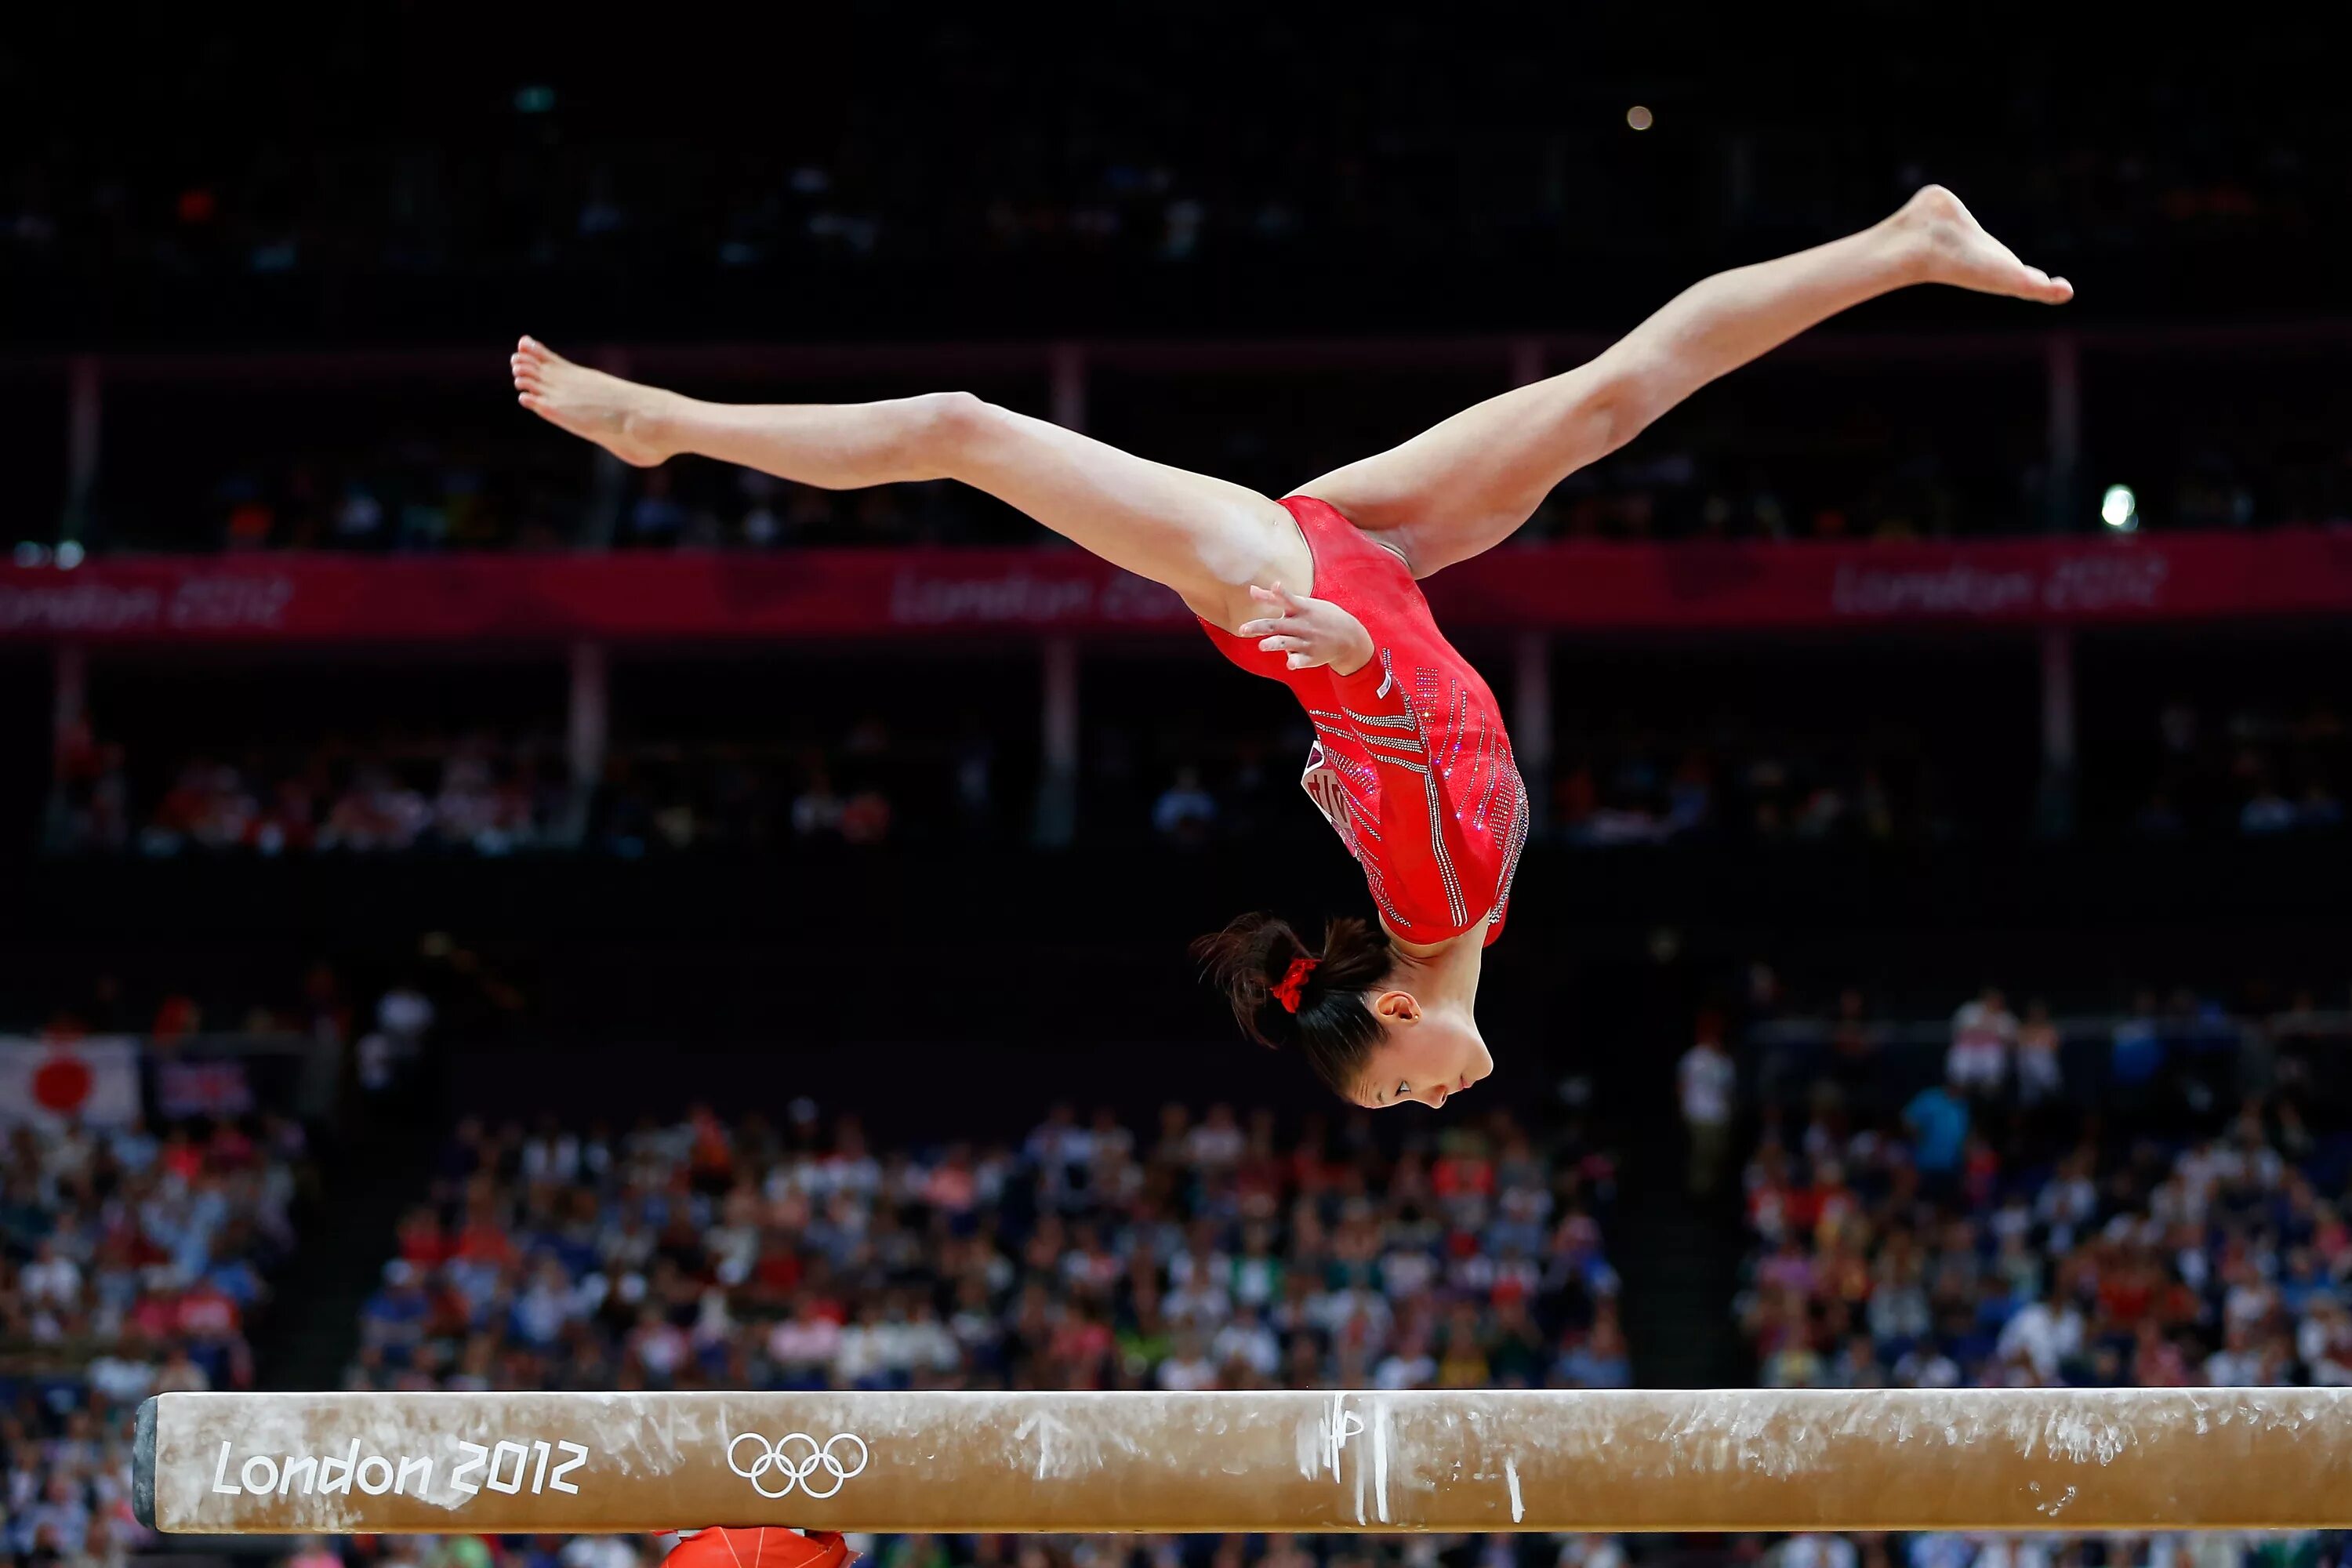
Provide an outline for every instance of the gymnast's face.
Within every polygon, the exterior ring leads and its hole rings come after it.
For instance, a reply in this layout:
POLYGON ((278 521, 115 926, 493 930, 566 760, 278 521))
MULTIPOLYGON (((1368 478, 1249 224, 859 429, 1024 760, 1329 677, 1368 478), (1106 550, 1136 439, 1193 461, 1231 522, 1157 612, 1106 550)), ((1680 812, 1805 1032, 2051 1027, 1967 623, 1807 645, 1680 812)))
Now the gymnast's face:
POLYGON ((1424 1005, 1410 993, 1391 989, 1374 994, 1369 1002, 1384 1027, 1381 1042, 1373 1048, 1353 1098, 1358 1104, 1376 1110, 1412 1102, 1435 1109, 1491 1074, 1494 1063, 1469 1006, 1424 1005))

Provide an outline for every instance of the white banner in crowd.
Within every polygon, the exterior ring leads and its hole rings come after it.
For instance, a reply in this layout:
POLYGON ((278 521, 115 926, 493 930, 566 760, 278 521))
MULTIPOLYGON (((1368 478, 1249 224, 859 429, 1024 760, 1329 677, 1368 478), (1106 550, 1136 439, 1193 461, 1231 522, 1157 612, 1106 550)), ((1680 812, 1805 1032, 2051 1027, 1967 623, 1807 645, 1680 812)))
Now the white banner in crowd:
POLYGON ((75 1118, 88 1125, 114 1126, 131 1121, 141 1111, 139 1054, 136 1041, 123 1037, 97 1037, 60 1043, 0 1037, 0 1127, 26 1122, 58 1124, 75 1118))

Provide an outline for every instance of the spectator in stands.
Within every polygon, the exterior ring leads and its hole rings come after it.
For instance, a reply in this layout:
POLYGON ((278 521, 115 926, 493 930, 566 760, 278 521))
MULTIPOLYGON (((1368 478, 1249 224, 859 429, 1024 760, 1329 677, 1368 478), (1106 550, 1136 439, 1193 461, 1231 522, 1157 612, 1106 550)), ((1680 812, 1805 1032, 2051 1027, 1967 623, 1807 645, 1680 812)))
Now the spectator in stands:
POLYGON ((1218 817, 1218 804, 1203 784, 1198 767, 1188 764, 1178 769, 1171 784, 1160 796, 1152 811, 1153 829, 1164 839, 1181 844, 1197 844, 1205 840, 1213 830, 1218 817))
POLYGON ((628 525, 628 542, 639 545, 667 545, 677 542, 688 521, 687 510, 672 494, 673 475, 666 468, 654 468, 641 475, 641 491, 630 508, 628 525))
POLYGON ((110 1129, 16 1121, 0 1140, 0 1334, 7 1340, 0 1426, 0 1548, 19 1563, 118 1568, 129 1545, 145 1537, 131 1517, 129 1485, 131 1414, 150 1393, 248 1386, 253 1373, 246 1325, 268 1299, 263 1278, 291 1243, 289 1210, 305 1142, 298 1126, 268 1119, 250 1129, 233 1121, 173 1126, 160 1142, 136 1121, 110 1129))
POLYGON ((413 981, 404 980, 388 989, 379 1000, 375 1013, 376 1024, 399 1050, 411 1055, 419 1050, 434 1024, 436 1013, 432 1001, 413 981))
POLYGON ((2239 831, 2249 837, 2267 836, 2289 831, 2299 826, 2300 818, 2296 807, 2265 777, 2256 787, 2242 807, 2239 817, 2239 831))
MULTIPOLYGON (((2060 1082, 2037 1104, 2028 1102, 2036 1056, 2054 1048, 2055 1026, 2038 1003, 2019 1032, 2019 1105, 1968 1101, 1940 1087, 1923 1091, 1898 1128, 1844 1125, 1833 1101, 1793 1141, 1769 1128, 1749 1165, 1750 1222, 1757 1235, 1738 1314, 1769 1385, 2140 1385, 2337 1384, 2352 1376, 2352 1318, 2339 1289, 2352 1265, 2341 1147, 2314 1134, 2294 1100, 2257 1092, 2226 1112, 2220 1099, 2105 1096, 2085 1114, 2082 1087, 2060 1082)), ((2114 1029, 2113 1073, 2156 1080, 2168 1037, 2202 1058, 2235 1050, 2243 1031, 2191 995, 2162 1016, 2145 992, 2114 1029)), ((1984 1552, 1956 1537, 1914 1539, 1910 1552, 1983 1568, 1984 1552)), ((2241 1544, 2212 1542, 2215 1563, 2251 1562, 2241 1544)), ((2090 1560, 2074 1542, 2052 1542, 2052 1561, 2090 1560)), ((2309 1009, 2292 1006, 2280 1018, 2316 1027, 2309 1009)), ((2209 1064, 2198 1069, 2210 1084, 2225 1076, 2209 1064)), ((1792 1553, 1817 1560, 1818 1542, 1792 1553)))
POLYGON ((845 807, 840 796, 835 793, 829 773, 821 767, 811 771, 806 783, 791 803, 790 815, 794 836, 805 839, 835 837, 840 832, 845 807))
POLYGON ((791 1135, 698 1113, 677 1126, 646 1125, 630 1133, 457 1130, 432 1205, 405 1217, 382 1287, 364 1307, 352 1387, 481 1386, 485 1376, 536 1386, 1012 1386, 1225 1388, 1336 1382, 1401 1387, 1562 1380, 1618 1386, 1631 1376, 1594 1210, 1608 1198, 1609 1163, 1570 1135, 1545 1151, 1503 1116, 1449 1129, 1434 1161, 1412 1151, 1392 1159, 1354 1131, 1339 1153, 1318 1130, 1286 1146, 1270 1119, 1218 1106, 1198 1120, 1172 1107, 1149 1145, 1104 1112, 1086 1121, 1060 1105, 1013 1152, 959 1145, 875 1154, 845 1118, 825 1138, 795 1110, 791 1135))
POLYGON ((1987 985, 1977 997, 1962 1005, 1954 1015, 1946 1068, 1946 1079, 1954 1089, 1973 1099, 1990 1099, 2000 1094, 2008 1074, 2010 1053, 2016 1041, 2018 1024, 1999 987, 1987 985))
POLYGON ((1582 1339, 1570 1343, 1558 1363, 1552 1378, 1556 1385, 1600 1389, 1633 1387, 1631 1358, 1613 1303, 1604 1303, 1598 1311, 1591 1329, 1582 1339))
POLYGON ((1714 1193, 1729 1153, 1737 1068, 1720 1043, 1720 1023, 1711 1016, 1701 1020, 1696 1039, 1682 1057, 1677 1068, 1678 1097, 1687 1143, 1686 1186, 1693 1194, 1704 1196, 1714 1193))
POLYGON ((1912 1157, 1921 1175, 1939 1181, 1957 1177, 1971 1124, 1969 1104, 1942 1084, 1931 1084, 1915 1096, 1903 1110, 1903 1121, 1916 1140, 1912 1157))
POLYGON ((2156 996, 2153 992, 2144 990, 2136 994, 2130 1011, 2113 1025, 2110 1034, 2109 1080, 2129 1108, 2141 1108, 2164 1066, 2165 1047, 2158 1029, 2156 996))
POLYGON ((2020 1307, 2001 1327, 1996 1345, 1996 1355, 2004 1363, 2021 1358, 2036 1383, 2052 1387, 2062 1383, 2062 1368, 2082 1356, 2084 1349, 2084 1325, 2081 1311, 2071 1303, 2056 1299, 2054 1294, 2020 1307))
POLYGON ((1849 987, 1841 992, 1828 1042, 1830 1077, 1848 1107, 1866 1113, 1877 1108, 1878 1095, 1879 1048, 1876 1031, 1868 1016, 1865 997, 1860 989, 1849 987))
POLYGON ((2035 1107, 2057 1100, 2064 1090, 2060 1056, 2062 1037, 2046 1002, 2037 997, 2029 1003, 2026 1018, 2017 1030, 2014 1044, 2017 1094, 2021 1106, 2035 1107))

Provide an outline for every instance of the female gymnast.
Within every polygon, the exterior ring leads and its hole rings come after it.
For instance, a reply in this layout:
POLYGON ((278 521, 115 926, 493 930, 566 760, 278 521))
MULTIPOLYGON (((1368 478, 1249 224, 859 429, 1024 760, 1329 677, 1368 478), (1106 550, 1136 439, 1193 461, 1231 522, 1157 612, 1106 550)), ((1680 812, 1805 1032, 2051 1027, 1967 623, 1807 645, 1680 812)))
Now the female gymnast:
POLYGON ((1194 945, 1247 1033, 1267 1046, 1295 1046, 1329 1087, 1360 1106, 1441 1105, 1492 1070, 1474 1012, 1484 946, 1500 933, 1528 819, 1527 801, 1493 693, 1437 629, 1417 582, 1507 538, 1569 473, 1614 450, 1695 390, 1841 310, 1903 287, 1933 282, 2053 305, 2072 298, 2070 284, 2022 263, 1942 187, 1927 186, 1880 224, 1814 249, 1716 275, 1692 286, 1589 363, 1478 404, 1390 450, 1322 476, 1278 502, 1234 484, 1160 465, 958 391, 850 405, 736 405, 705 403, 575 365, 525 337, 510 361, 521 406, 640 467, 693 453, 830 489, 951 477, 987 491, 1113 563, 1175 589, 1229 660, 1292 689, 1315 726, 1303 785, 1363 868, 1379 920, 1331 919, 1316 948, 1275 916, 1251 913, 1194 945))

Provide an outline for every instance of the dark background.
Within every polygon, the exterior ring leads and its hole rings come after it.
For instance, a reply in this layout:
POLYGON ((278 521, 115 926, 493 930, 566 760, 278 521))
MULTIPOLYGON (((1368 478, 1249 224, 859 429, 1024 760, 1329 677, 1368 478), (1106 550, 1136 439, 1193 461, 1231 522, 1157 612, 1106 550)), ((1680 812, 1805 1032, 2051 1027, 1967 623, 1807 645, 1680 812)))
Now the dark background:
MULTIPOLYGON (((2084 317, 2257 315, 2332 305, 2345 216, 2346 107, 2306 19, 2108 26, 2092 16, 1998 5, 1957 15, 1892 4, 1774 8, 1261 6, 1148 4, 1087 13, 951 13, 915 5, 686 9, 614 25, 593 12, 414 4, 243 17, 194 8, 44 8, 18 19, 0 67, 1 191, 51 236, 7 250, 4 320, 16 342, 57 345, 505 340, 522 315, 545 337, 752 339, 1624 327, 1671 285, 1870 222, 1928 178, 1959 188, 1995 231, 2083 284, 2084 317), (1170 202, 1199 204, 1191 241, 1170 244, 1170 202), (1639 135, 1623 120, 1636 102, 1656 117, 1639 135)), ((1980 313, 1975 302, 1909 298, 1885 312, 1945 319, 1980 313)))

